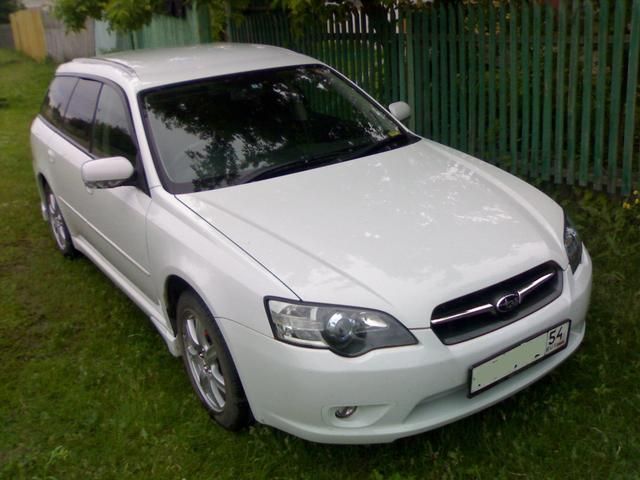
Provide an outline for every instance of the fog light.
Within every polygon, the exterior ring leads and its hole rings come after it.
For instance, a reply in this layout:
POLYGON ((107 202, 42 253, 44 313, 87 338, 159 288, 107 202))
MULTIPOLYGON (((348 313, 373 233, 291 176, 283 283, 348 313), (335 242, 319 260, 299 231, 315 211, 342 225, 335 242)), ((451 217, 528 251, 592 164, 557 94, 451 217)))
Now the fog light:
POLYGON ((335 415, 337 418, 342 419, 347 418, 351 416, 356 412, 357 408, 357 406, 346 406, 342 407, 336 408, 335 415))

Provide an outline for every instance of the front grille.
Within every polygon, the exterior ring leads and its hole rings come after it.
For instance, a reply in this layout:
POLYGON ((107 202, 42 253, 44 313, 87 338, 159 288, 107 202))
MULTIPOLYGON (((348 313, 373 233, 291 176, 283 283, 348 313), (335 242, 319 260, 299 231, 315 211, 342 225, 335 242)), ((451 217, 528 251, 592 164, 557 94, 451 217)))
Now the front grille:
POLYGON ((548 262, 497 284, 441 304, 434 309, 431 319, 431 328, 444 344, 456 344, 496 330, 516 321, 542 308, 560 296, 563 286, 562 269, 554 262, 548 262))

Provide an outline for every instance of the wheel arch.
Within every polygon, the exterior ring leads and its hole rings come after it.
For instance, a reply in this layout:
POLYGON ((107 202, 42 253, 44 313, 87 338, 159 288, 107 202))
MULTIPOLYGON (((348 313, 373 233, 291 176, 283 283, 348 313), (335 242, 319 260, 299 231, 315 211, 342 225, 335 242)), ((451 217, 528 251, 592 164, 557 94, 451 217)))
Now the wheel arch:
POLYGON ((51 188, 46 178, 42 172, 37 172, 36 177, 36 183, 38 191, 40 198, 41 212, 44 220, 47 221, 48 219, 48 213, 45 207, 44 208, 45 202, 45 192, 47 188, 51 188))
POLYGON ((164 288, 164 297, 166 308, 166 312, 172 329, 174 334, 177 335, 177 305, 181 294, 189 290, 200 296, 196 289, 187 281, 177 274, 171 274, 166 278, 164 288))

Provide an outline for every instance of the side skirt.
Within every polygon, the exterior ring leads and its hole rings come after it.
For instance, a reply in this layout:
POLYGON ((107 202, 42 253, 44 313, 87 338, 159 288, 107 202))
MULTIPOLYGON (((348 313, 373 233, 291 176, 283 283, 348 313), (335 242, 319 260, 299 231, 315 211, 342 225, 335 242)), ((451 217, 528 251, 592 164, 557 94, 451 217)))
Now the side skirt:
POLYGON ((86 256, 132 300, 149 318, 164 340, 171 354, 177 357, 182 354, 179 343, 170 326, 165 323, 163 313, 158 305, 153 302, 115 268, 92 246, 83 238, 83 237, 77 236, 72 238, 74 246, 86 256))

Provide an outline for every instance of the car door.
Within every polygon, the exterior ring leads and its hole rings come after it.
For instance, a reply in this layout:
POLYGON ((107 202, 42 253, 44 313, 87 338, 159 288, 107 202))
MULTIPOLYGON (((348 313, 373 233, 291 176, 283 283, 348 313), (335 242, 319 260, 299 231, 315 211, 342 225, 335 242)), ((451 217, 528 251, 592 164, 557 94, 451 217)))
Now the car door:
POLYGON ((131 118, 124 94, 119 88, 109 83, 103 83, 97 104, 93 125, 91 143, 91 153, 94 158, 103 158, 119 156, 127 158, 134 166, 136 172, 135 177, 124 185, 113 188, 97 189, 83 187, 83 199, 77 208, 89 228, 86 232, 86 238, 106 260, 139 289, 145 296, 155 301, 150 274, 146 236, 146 215, 151 202, 137 152, 137 145, 133 131, 131 118))

